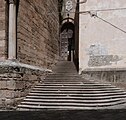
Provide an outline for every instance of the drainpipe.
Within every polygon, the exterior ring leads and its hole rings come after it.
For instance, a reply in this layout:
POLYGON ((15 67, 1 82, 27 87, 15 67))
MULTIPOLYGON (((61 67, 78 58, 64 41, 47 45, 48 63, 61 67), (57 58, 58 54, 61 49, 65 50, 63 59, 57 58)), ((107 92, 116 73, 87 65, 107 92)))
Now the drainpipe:
POLYGON ((9 0, 9 36, 8 51, 8 59, 12 60, 15 59, 16 59, 16 0, 9 0))

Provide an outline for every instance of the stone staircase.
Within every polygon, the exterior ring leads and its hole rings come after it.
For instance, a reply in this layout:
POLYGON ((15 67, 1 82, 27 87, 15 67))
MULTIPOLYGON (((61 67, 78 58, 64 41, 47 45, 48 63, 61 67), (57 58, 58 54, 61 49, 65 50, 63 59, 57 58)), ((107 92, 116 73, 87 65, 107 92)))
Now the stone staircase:
POLYGON ((73 63, 68 61, 60 61, 53 70, 53 73, 48 75, 45 79, 34 88, 32 90, 20 104, 17 109, 20 110, 41 110, 48 109, 71 110, 75 109, 82 110, 87 109, 85 110, 96 109, 115 109, 120 107, 121 108, 125 107, 126 99, 126 92, 110 84, 103 84, 96 82, 92 80, 87 80, 81 77, 77 72, 75 67, 73 63))

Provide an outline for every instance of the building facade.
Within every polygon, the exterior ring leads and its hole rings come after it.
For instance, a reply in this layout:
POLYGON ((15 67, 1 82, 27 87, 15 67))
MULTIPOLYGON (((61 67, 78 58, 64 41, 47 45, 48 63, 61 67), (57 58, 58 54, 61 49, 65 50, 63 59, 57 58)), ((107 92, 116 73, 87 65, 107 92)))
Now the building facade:
POLYGON ((60 44, 59 37, 59 23, 60 25, 59 18, 59 2, 62 1, 54 0, 45 0, 43 1, 39 0, 33 1, 35 0, 0 0, 0 103, 1 107, 8 107, 15 104, 23 98, 36 83, 43 79, 46 74, 51 71, 51 67, 58 61, 59 57, 59 48, 60 44))
POLYGON ((1 39, 1 47, 0 60, 11 59, 15 59, 22 63, 29 64, 29 65, 42 66, 46 68, 48 68, 49 67, 51 63, 55 61, 55 59, 58 59, 59 53, 58 47, 59 47, 58 43, 59 37, 59 26, 58 5, 58 1, 56 1, 48 0, 44 2, 39 1, 7 1, 1 0, 1 29, 1 35, 0 33, 1 39), (51 9, 49 6, 51 6, 52 5, 51 9), (15 42, 14 40, 10 39, 15 39, 15 42))
POLYGON ((92 0, 88 1, 84 4, 80 4, 80 22, 79 27, 80 25, 79 44, 80 44, 79 51, 80 68, 81 70, 85 69, 89 67, 102 67, 102 68, 106 67, 110 68, 115 66, 116 67, 122 67, 126 66, 125 61, 126 53, 125 55, 126 47, 125 49, 126 28, 125 24, 126 18, 126 13, 125 15, 126 9, 125 10, 126 4, 124 0, 115 0, 117 1, 111 0, 106 0, 108 1, 100 0, 101 1, 96 0, 92 0))
POLYGON ((14 106, 20 102, 38 82, 42 81, 47 74, 51 72, 53 66, 60 60, 68 60, 74 62, 79 73, 81 73, 85 78, 90 79, 90 78, 97 79, 103 81, 108 81, 112 83, 121 87, 126 87, 125 83, 126 75, 125 77, 126 71, 126 58, 125 52, 126 50, 125 44, 126 30, 126 15, 125 13, 126 9, 126 5, 125 0, 99 0, 101 1, 95 0, 42 0, 0 0, 0 107, 6 108, 9 107, 14 106))
POLYGON ((87 0, 84 4, 80 4, 79 25, 79 69, 82 74, 89 79, 91 78, 92 79, 99 80, 102 82, 106 82, 104 81, 110 82, 115 85, 117 85, 120 87, 126 88, 126 84, 125 82, 126 78, 125 73, 126 75, 126 52, 125 54, 126 48, 125 46, 126 42, 125 40, 126 36, 126 5, 125 0, 87 0))

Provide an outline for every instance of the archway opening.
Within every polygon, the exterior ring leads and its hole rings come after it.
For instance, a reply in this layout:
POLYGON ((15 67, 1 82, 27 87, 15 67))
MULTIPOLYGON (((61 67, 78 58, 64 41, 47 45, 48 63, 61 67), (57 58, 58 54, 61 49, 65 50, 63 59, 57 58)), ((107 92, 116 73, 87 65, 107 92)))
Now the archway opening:
POLYGON ((74 57, 75 47, 75 27, 73 23, 68 21, 64 23, 61 28, 60 41, 61 45, 60 43, 60 55, 62 60, 70 61, 74 61, 74 57))

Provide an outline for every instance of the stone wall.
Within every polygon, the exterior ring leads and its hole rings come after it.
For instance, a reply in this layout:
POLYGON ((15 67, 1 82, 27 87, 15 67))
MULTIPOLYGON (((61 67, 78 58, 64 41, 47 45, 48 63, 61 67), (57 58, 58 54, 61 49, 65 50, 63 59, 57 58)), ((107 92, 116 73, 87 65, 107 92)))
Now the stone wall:
POLYGON ((44 80, 45 75, 51 72, 50 70, 37 67, 24 64, 14 61, 6 60, 8 61, 0 62, 0 109, 14 109, 19 102, 26 96, 37 83, 44 80))
POLYGON ((103 83, 111 83, 111 84, 121 88, 124 89, 126 89, 126 69, 124 68, 103 68, 105 69, 101 68, 96 68, 92 69, 86 69, 83 71, 82 71, 81 75, 86 79, 97 81, 103 83))
POLYGON ((0 60, 4 60, 5 58, 5 53, 6 55, 5 50, 5 1, 4 0, 0 0, 0 60))
POLYGON ((7 109, 14 109, 14 106, 16 106, 31 90, 37 83, 43 80, 46 75, 52 71, 48 70, 56 63, 59 58, 59 23, 58 4, 58 0, 19 0, 19 5, 17 9, 17 60, 5 60, 6 57, 7 59, 7 52, 8 30, 8 6, 9 4, 4 0, 0 0, 0 108, 7 109))
POLYGON ((59 37, 59 27, 58 0, 20 0, 19 5, 18 11, 17 32, 17 59, 22 63, 38 66, 44 67, 45 68, 49 68, 51 64, 52 64, 56 62, 59 56, 59 41, 58 43, 59 37))
POLYGON ((116 64, 118 64, 116 63, 122 59, 118 57, 120 56, 114 55, 101 55, 99 56, 90 56, 88 63, 88 66, 91 67, 101 66, 112 65, 113 63, 116 64))

